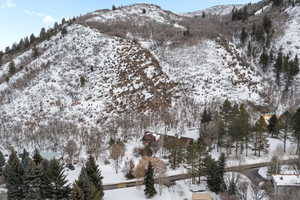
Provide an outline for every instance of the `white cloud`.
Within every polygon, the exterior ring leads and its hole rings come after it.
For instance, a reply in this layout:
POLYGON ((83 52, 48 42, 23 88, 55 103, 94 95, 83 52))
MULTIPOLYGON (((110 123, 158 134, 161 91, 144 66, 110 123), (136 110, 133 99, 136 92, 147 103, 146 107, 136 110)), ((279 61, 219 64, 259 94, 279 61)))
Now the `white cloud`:
POLYGON ((43 19, 44 24, 48 26, 50 26, 54 24, 56 20, 51 16, 44 16, 43 19))
POLYGON ((49 15, 44 14, 44 13, 37 12, 29 10, 24 10, 25 14, 32 16, 34 16, 42 18, 43 23, 47 26, 51 26, 52 25, 56 22, 55 18, 49 15))
POLYGON ((0 8, 11 8, 16 7, 16 2, 15 4, 13 0, 0 0, 0 8))

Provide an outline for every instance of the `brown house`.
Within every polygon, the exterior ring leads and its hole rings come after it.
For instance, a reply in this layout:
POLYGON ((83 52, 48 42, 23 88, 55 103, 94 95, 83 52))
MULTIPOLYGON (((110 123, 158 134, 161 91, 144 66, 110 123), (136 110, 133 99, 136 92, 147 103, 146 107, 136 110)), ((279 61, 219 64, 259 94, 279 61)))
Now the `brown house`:
POLYGON ((142 141, 144 145, 150 145, 157 141, 155 136, 154 134, 149 132, 145 132, 144 137, 143 135, 142 141))
POLYGON ((213 199, 210 194, 206 193, 201 193, 197 194, 193 194, 192 196, 192 200, 213 200, 213 199))

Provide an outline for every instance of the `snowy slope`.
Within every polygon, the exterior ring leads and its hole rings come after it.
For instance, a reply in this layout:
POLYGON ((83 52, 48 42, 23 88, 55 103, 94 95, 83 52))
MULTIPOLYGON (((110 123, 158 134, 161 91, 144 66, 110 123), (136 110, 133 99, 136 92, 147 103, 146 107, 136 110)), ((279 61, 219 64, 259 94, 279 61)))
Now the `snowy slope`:
POLYGON ((206 14, 213 15, 222 16, 230 14, 232 12, 233 8, 239 9, 243 7, 243 5, 239 4, 235 4, 237 5, 220 5, 211 7, 203 10, 192 12, 191 12, 184 14, 185 16, 192 17, 197 16, 201 16, 204 11, 206 14))
MULTIPOLYGON (((191 89, 191 96, 196 99, 199 103, 203 104, 213 102, 222 102, 226 99, 229 99, 235 102, 245 102, 250 101, 259 104, 263 104, 263 100, 261 94, 263 91, 263 86, 259 74, 251 68, 242 65, 236 56, 240 54, 232 43, 230 43, 229 48, 233 51, 231 53, 218 42, 211 40, 206 40, 196 45, 190 47, 169 49, 160 58, 163 68, 170 77, 177 82, 182 83, 188 88, 191 89)), ((158 51, 157 55, 162 55, 158 51)))
MULTIPOLYGON (((134 42, 104 35, 92 29, 84 27, 80 25, 73 25, 68 28, 68 33, 65 37, 60 34, 41 44, 37 47, 43 52, 41 56, 23 67, 23 69, 11 78, 9 82, 3 82, 0 86, 0 91, 2 94, 1 111, 1 115, 15 121, 41 121, 49 119, 61 119, 78 122, 83 125, 95 125, 98 120, 110 113, 121 111, 125 109, 142 111, 154 107, 160 109, 157 104, 166 106, 170 101, 171 96, 168 91, 173 86, 161 69, 159 64, 150 53, 144 50, 141 46, 134 42), (26 77, 26 83, 23 85, 18 84, 26 77), (161 90, 167 91, 162 94, 161 90), (83 85, 81 79, 85 80, 83 85)), ((0 73, 7 73, 9 65, 5 65, 0 73)), ((18 62, 24 62, 21 57, 15 59, 18 69, 18 62)), ((26 51, 25 55, 31 53, 26 51)))
POLYGON ((133 4, 135 5, 126 6, 118 8, 115 10, 102 10, 91 13, 86 16, 87 17, 86 22, 97 22, 101 23, 122 22, 128 22, 139 25, 143 25, 155 22, 156 23, 171 25, 177 28, 182 29, 186 29, 175 22, 178 21, 182 18, 180 16, 168 11, 163 10, 158 6, 150 4, 133 4))

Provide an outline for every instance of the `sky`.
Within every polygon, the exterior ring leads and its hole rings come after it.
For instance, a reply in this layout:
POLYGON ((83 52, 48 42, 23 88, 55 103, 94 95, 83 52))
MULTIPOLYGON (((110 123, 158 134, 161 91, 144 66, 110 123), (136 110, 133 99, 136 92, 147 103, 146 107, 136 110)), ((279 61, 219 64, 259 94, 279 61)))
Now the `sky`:
POLYGON ((216 5, 227 4, 238 4, 259 1, 257 0, 179 0, 103 0, 0 0, 0 50, 3 50, 7 46, 9 46, 15 42, 19 41, 20 39, 33 33, 37 35, 42 27, 50 28, 56 21, 60 22, 63 17, 68 18, 94 11, 99 9, 110 8, 114 5, 118 6, 139 3, 150 3, 158 5, 164 9, 179 13, 181 13, 199 10, 216 5))

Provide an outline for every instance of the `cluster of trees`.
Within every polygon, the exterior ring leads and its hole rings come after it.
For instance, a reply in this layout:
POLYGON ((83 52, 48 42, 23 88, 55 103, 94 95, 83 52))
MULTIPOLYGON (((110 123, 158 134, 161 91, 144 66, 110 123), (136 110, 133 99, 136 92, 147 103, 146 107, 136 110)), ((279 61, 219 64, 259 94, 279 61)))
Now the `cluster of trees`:
MULTIPOLYGON (((70 23, 69 24, 75 21, 75 18, 68 20, 67 21, 64 17, 59 25, 57 22, 56 24, 55 22, 54 27, 47 30, 44 28, 42 28, 38 37, 33 34, 32 34, 28 37, 22 38, 18 43, 14 43, 10 48, 9 46, 5 48, 5 54, 9 54, 13 54, 19 52, 19 51, 23 51, 45 40, 51 39, 50 38, 50 37, 56 34, 60 31, 62 31, 62 34, 65 35, 67 30, 66 31, 66 27, 64 26, 66 23, 70 23)), ((0 52, 0 62, 1 60, 1 54, 4 54, 3 52, 0 52)), ((1 65, 1 61, 0 63, 1 65)))
POLYGON ((273 53, 272 49, 269 54, 265 48, 263 52, 260 57, 260 64, 262 65, 264 73, 268 70, 268 66, 273 65, 274 70, 276 77, 276 82, 279 87, 281 84, 281 79, 283 76, 286 82, 285 85, 285 89, 288 90, 288 89, 291 85, 294 78, 299 72, 299 60, 297 55, 293 58, 291 58, 291 54, 290 53, 286 55, 281 51, 279 51, 277 56, 275 59, 273 53))
POLYGON ((65 173, 63 163, 56 159, 53 159, 49 161, 41 156, 38 150, 35 150, 34 154, 31 158, 26 150, 20 155, 21 159, 20 160, 16 152, 13 149, 6 164, 2 157, 4 157, 0 151, 0 168, 5 179, 7 190, 7 194, 8 200, 38 200, 42 199, 57 200, 99 200, 103 199, 104 193, 103 194, 102 177, 98 165, 97 166, 94 159, 91 155, 86 163, 86 164, 82 169, 78 181, 75 182, 71 188, 68 182, 65 173))
POLYGON ((238 9, 234 7, 232 11, 232 21, 236 21, 240 20, 245 21, 248 19, 249 15, 247 6, 244 6, 242 9, 238 9))
POLYGON ((294 78, 299 72, 299 60, 297 54, 293 59, 289 58, 291 57, 290 54, 286 55, 285 55, 280 51, 277 56, 277 58, 273 66, 276 74, 276 82, 278 86, 282 85, 280 84, 281 74, 283 74, 285 78, 286 82, 286 89, 288 89, 291 85, 292 82, 294 78))
POLYGON ((72 200, 102 200, 104 196, 102 181, 103 177, 102 178, 101 172, 93 157, 89 155, 88 161, 87 161, 85 166, 82 167, 78 180, 73 184, 73 189, 71 193, 72 200))
POLYGON ((67 183, 66 177, 64 174, 64 167, 58 160, 54 159, 50 161, 43 159, 36 149, 32 158, 29 157, 29 154, 25 149, 21 155, 21 161, 16 153, 13 149, 3 170, 3 174, 6 183, 8 200, 51 199, 68 199, 71 190, 67 183))
POLYGON ((262 46, 268 47, 270 46, 272 37, 273 37, 274 31, 272 21, 268 15, 265 15, 262 20, 261 24, 259 24, 253 23, 252 28, 250 32, 245 28, 242 28, 240 39, 242 44, 246 44, 245 43, 249 37, 252 40, 249 40, 248 45, 248 54, 251 55, 252 55, 252 42, 259 42, 257 43, 264 45, 262 46))

